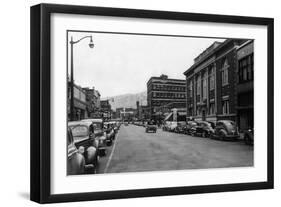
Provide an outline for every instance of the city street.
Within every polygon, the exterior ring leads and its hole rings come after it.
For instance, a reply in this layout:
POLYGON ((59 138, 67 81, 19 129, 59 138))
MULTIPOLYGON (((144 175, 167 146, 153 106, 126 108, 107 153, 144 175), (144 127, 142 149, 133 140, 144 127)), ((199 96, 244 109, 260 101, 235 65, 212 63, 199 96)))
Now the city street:
POLYGON ((121 126, 113 146, 109 147, 107 152, 107 156, 100 158, 100 162, 99 173, 137 172, 144 171, 174 170, 187 169, 219 168, 226 167, 234 167, 253 166, 253 146, 245 145, 243 141, 234 141, 236 142, 214 140, 209 138, 194 137, 183 134, 178 134, 170 132, 165 132, 160 129, 158 129, 156 133, 145 133, 145 127, 130 125, 126 126, 121 126))

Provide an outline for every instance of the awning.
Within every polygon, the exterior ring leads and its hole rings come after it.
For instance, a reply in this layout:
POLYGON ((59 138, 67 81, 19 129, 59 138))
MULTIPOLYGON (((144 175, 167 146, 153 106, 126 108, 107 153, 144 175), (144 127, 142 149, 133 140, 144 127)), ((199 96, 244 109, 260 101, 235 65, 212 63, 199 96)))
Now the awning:
POLYGON ((164 121, 166 121, 172 117, 173 115, 173 113, 169 113, 165 118, 164 121))

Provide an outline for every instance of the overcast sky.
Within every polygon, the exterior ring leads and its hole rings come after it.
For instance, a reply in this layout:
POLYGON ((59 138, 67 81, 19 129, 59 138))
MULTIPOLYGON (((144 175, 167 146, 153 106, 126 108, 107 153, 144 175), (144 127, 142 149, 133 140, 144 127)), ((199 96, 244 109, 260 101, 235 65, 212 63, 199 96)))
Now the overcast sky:
POLYGON ((93 49, 88 48, 89 39, 85 39, 74 45, 74 77, 75 83, 83 87, 94 87, 101 93, 101 97, 105 97, 131 93, 136 93, 145 91, 147 82, 151 76, 159 76, 164 73, 170 78, 185 79, 183 72, 189 68, 193 63, 193 59, 209 46, 215 41, 225 41, 221 39, 202 38, 180 37, 152 36, 140 35, 114 34, 100 33, 68 32, 69 40, 72 35, 75 41, 86 35, 93 35, 93 41, 95 45, 93 49))

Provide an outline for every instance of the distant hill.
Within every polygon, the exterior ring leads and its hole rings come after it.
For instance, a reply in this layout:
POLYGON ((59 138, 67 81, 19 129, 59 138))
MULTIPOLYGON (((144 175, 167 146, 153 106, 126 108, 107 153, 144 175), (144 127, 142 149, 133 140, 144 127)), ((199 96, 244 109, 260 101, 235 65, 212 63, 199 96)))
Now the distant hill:
POLYGON ((102 100, 106 100, 107 99, 109 100, 113 110, 114 110, 117 108, 123 107, 128 108, 136 108, 136 101, 139 101, 140 105, 147 105, 147 92, 145 91, 143 92, 142 92, 134 94, 126 94, 115 96, 103 98, 102 100))

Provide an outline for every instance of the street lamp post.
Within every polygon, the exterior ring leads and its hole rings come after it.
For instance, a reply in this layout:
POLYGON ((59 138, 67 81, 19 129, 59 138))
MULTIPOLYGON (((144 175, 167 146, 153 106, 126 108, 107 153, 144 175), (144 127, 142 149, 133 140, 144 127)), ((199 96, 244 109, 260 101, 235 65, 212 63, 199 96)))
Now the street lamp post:
POLYGON ((70 88, 71 92, 71 95, 70 100, 71 98, 70 105, 70 120, 75 120, 75 116, 74 103, 74 83, 73 60, 73 45, 79 42, 84 39, 89 38, 90 38, 90 40, 89 47, 92 48, 94 47, 94 44, 92 40, 92 36, 86 36, 76 41, 73 41, 73 37, 71 37, 70 45, 71 51, 71 61, 70 65, 71 69, 71 78, 70 82, 71 82, 70 88))

